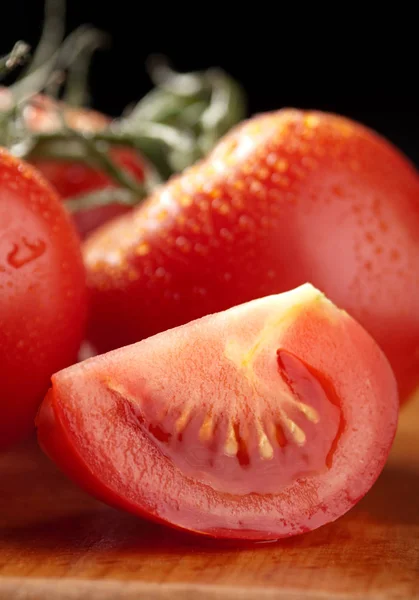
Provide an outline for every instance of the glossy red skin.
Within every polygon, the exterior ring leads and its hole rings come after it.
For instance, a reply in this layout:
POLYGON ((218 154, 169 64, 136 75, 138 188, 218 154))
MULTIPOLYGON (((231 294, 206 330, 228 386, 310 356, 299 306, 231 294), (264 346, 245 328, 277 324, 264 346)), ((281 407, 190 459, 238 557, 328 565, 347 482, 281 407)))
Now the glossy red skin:
POLYGON ((51 374, 75 361, 84 332, 86 318, 87 298, 84 269, 77 234, 55 191, 31 166, 13 158, 4 150, 0 148, 0 368, 2 387, 0 398, 0 451, 33 430, 36 411, 48 387, 51 374))
POLYGON ((282 110, 251 119, 228 134, 207 159, 173 179, 133 213, 102 228, 90 237, 84 247, 92 305, 89 333, 90 341, 102 351, 128 344, 190 320, 260 296, 284 291, 309 281, 359 321, 382 346, 395 371, 403 401, 419 383, 419 180, 417 171, 396 148, 373 132, 344 118, 325 113, 282 110))
MULTIPOLYGON (((53 185, 64 200, 110 187, 115 187, 114 181, 99 169, 94 169, 83 162, 79 162, 49 159, 38 159, 31 161, 53 185)), ((28 127, 34 131, 50 132, 60 128, 60 119, 58 110, 62 111, 68 125, 77 130, 87 132, 94 132, 101 131, 110 124, 111 120, 106 116, 96 111, 69 107, 63 104, 57 104, 53 99, 43 95, 39 95, 25 108, 24 117, 28 127)), ((80 234, 83 238, 98 227, 115 217, 125 214, 130 211, 130 207, 116 203, 100 207, 96 207, 73 214, 74 221, 80 234)), ((129 148, 121 147, 111 148, 111 156, 118 166, 130 174, 139 182, 144 181, 144 163, 137 153, 129 148)), ((5 110, 11 102, 7 88, 2 88, 0 92, 0 110, 5 110)))
MULTIPOLYGON (((46 453, 77 483, 90 493, 107 503, 140 516, 213 537, 262 540, 292 536, 312 530, 339 517, 352 507, 371 487, 382 469, 394 438, 398 409, 397 385, 386 358, 370 336, 351 318, 330 305, 308 304, 290 322, 279 342, 281 349, 296 356, 331 383, 339 401, 343 422, 329 468, 298 477, 274 494, 231 494, 227 482, 222 492, 186 473, 161 451, 141 420, 135 421, 128 396, 145 393, 142 381, 166 385, 169 390, 180 390, 186 398, 196 396, 197 385, 190 389, 183 387, 193 369, 195 377, 202 377, 202 389, 213 385, 214 408, 221 411, 218 396, 223 387, 222 378, 214 373, 226 363, 220 350, 231 332, 240 331, 245 337, 261 324, 259 309, 248 311, 236 325, 227 317, 210 316, 69 368, 53 376, 53 385, 42 406, 37 420, 39 441, 46 453), (114 388, 130 390, 125 397, 111 391, 107 382, 114 388)), ((276 393, 277 383, 271 381, 271 389, 276 393)), ((146 396, 147 402, 153 402, 153 397, 146 396)))

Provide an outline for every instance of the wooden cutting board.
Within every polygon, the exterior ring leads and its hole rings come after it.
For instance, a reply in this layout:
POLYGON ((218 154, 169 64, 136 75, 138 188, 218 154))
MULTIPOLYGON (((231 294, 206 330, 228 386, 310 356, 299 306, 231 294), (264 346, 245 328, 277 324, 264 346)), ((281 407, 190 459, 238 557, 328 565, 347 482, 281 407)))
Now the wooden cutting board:
POLYGON ((403 410, 396 442, 385 470, 369 494, 345 517, 312 533, 283 542, 253 545, 225 543, 204 540, 145 522, 107 507, 93 500, 70 483, 41 453, 33 442, 0 457, 0 600, 81 600, 151 600, 276 599, 286 600, 309 599, 348 599, 419 598, 419 397, 403 410))

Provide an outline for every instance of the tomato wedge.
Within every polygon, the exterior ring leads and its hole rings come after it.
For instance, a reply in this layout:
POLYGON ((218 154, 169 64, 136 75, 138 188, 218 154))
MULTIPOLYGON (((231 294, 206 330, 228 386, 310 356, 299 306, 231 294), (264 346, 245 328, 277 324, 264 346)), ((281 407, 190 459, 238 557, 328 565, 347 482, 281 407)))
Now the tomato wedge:
POLYGON ((398 410, 397 384, 387 359, 368 333, 309 283, 291 291, 258 299, 192 322, 65 369, 52 377, 52 386, 38 415, 38 435, 42 447, 70 477, 101 500, 141 516, 214 537, 262 540, 275 539, 310 531, 343 515, 370 489, 383 467, 395 433, 398 410))

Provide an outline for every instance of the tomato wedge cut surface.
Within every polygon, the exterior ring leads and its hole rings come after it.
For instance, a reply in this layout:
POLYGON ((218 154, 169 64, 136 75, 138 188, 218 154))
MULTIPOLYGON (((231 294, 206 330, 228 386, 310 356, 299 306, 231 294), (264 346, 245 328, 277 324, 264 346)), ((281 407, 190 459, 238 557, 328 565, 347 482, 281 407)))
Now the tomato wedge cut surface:
POLYGON ((308 283, 284 294, 262 298, 209 316, 73 366, 56 374, 38 417, 38 437, 43 448, 71 478, 103 501, 131 512, 185 529, 217 537, 269 540, 310 531, 343 515, 368 491, 382 470, 394 437, 399 409, 395 378, 383 353, 361 326, 308 283))

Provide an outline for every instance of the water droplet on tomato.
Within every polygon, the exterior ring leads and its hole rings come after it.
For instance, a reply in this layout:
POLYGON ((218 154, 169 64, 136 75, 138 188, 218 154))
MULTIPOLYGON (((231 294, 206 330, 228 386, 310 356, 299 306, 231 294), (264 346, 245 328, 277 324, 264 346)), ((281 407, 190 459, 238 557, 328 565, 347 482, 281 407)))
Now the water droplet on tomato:
POLYGON ((205 246, 199 243, 196 243, 194 246, 194 251, 199 254, 207 254, 208 252, 208 248, 205 246))
POLYGON ((200 296, 204 296, 208 293, 207 292, 206 288, 195 286, 194 285, 192 292, 193 290, 193 293, 198 295, 200 296))
POLYGON ((233 240, 233 236, 229 230, 225 228, 221 228, 220 233, 220 237, 228 241, 232 241, 233 240))
POLYGON ((255 222, 254 224, 254 220, 246 215, 241 215, 239 218, 239 226, 244 229, 250 229, 254 228, 255 222))
POLYGON ((139 256, 143 256, 148 254, 150 251, 150 247, 148 243, 144 242, 142 242, 138 247, 136 250, 136 252, 139 256))
POLYGON ((391 260, 394 261, 398 261, 400 258, 400 252, 397 248, 393 248, 391 251, 390 256, 391 260))
POLYGON ((182 250, 183 252, 187 252, 190 250, 191 246, 190 242, 183 236, 178 236, 180 237, 177 237, 175 242, 176 246, 182 250))
POLYGON ((165 276, 166 274, 166 270, 162 267, 158 267, 155 272, 156 277, 161 278, 165 276))
POLYGON ((22 237, 21 242, 13 244, 12 248, 7 255, 7 263, 14 268, 18 269, 31 262, 41 257, 45 253, 46 245, 44 241, 40 239, 33 241, 28 240, 26 237, 22 237))

